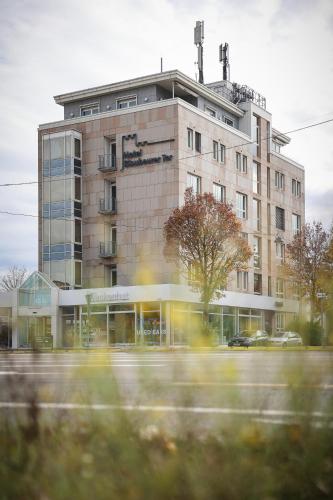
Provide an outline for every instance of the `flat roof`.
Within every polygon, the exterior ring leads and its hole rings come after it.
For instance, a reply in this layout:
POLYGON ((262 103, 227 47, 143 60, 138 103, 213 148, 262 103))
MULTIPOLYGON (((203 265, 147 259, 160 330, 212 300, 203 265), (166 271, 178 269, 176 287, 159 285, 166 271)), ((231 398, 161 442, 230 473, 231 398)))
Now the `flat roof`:
POLYGON ((172 71, 163 72, 114 83, 67 93, 54 96, 55 102, 60 105, 80 100, 131 89, 154 84, 158 84, 171 91, 174 83, 179 84, 190 93, 194 93, 199 94, 214 102, 239 117, 244 116, 244 111, 234 104, 225 98, 221 96, 203 84, 202 85, 178 70, 170 70, 172 71))

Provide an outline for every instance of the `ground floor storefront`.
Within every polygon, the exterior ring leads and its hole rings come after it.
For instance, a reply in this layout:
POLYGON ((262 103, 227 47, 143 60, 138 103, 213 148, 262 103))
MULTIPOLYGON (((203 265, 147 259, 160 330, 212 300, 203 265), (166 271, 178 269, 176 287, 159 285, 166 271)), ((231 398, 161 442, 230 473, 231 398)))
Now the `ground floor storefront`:
MULTIPOLYGON (((11 295, 0 297, 0 335, 1 347, 26 348, 59 348, 124 346, 129 345, 166 346, 189 345, 195 343, 197 337, 202 330, 203 320, 203 307, 197 294, 187 287, 178 285, 156 285, 77 290, 60 290, 41 273, 34 273, 20 289, 13 291, 11 295)), ((215 345, 225 345, 231 337, 244 331, 249 332, 264 330, 270 333, 285 329, 290 321, 294 319, 298 311, 298 304, 294 301, 276 304, 272 297, 261 297, 233 292, 226 292, 224 297, 209 306, 209 323, 215 345)))

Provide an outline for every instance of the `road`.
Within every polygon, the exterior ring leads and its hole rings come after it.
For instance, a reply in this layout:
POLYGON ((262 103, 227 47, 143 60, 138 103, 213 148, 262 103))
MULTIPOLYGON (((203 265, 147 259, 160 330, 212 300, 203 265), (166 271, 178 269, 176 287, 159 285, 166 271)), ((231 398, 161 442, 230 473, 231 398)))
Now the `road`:
POLYGON ((209 427, 221 416, 232 419, 240 416, 266 423, 283 423, 310 413, 319 421, 328 416, 333 409, 333 352, 323 351, 259 351, 250 350, 237 350, 201 352, 182 351, 176 352, 98 352, 18 353, 0 353, 0 412, 7 408, 23 408, 35 399, 44 411, 66 410, 70 412, 79 410, 104 411, 107 415, 119 409, 148 418, 158 419, 163 415, 164 420, 175 425, 177 415, 177 425, 191 419, 199 425, 209 427))

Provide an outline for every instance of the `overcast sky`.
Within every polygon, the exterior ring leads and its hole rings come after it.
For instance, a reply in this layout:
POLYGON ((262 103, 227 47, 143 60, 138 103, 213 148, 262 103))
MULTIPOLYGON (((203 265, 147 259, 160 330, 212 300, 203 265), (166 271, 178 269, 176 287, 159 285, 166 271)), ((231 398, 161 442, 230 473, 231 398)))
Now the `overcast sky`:
MULTIPOLYGON (((204 63, 205 82, 221 80, 221 67, 218 61, 218 47, 221 42, 228 42, 230 47, 231 80, 248 85, 267 97, 267 110, 273 114, 273 127, 284 132, 313 123, 333 118, 333 0, 173 0, 4 0, 0 0, 0 90, 1 102, 0 141, 0 183, 37 180, 37 128, 39 124, 62 119, 63 108, 53 102, 54 95, 158 72, 162 55, 165 70, 177 69, 195 78, 196 49, 193 43, 193 30, 196 20, 205 20, 204 63)), ((282 152, 305 166, 306 174, 306 215, 308 221, 322 220, 328 227, 333 218, 333 122, 291 135, 292 141, 282 152)), ((33 271, 37 266, 37 219, 0 214, 1 235, 0 242, 0 273, 13 264, 24 265, 33 271)), ((37 214, 37 186, 0 187, 0 210, 18 213, 37 214)))

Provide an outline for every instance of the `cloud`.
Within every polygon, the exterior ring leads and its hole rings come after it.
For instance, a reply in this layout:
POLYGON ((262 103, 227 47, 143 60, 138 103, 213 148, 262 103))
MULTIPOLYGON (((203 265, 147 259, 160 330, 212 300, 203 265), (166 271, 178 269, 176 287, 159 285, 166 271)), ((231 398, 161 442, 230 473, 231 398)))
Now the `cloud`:
MULTIPOLYGON (((37 179, 37 130, 38 124, 62 119, 63 108, 54 104, 52 96, 65 92, 118 81, 159 71, 160 57, 163 56, 165 70, 178 68, 193 78, 195 73, 196 50, 193 43, 193 30, 196 19, 205 20, 204 73, 206 82, 218 80, 221 76, 221 67, 218 61, 218 45, 226 41, 230 44, 231 80, 249 85, 267 97, 267 108, 273 115, 273 126, 283 131, 298 127, 330 112, 332 80, 333 6, 332 1, 262 0, 241 1, 211 0, 202 3, 195 0, 95 0, 93 7, 90 0, 2 0, 0 23, 0 91, 2 112, 0 126, 0 183, 37 179)), ((333 189, 330 171, 333 154, 330 138, 331 126, 323 126, 293 135, 291 144, 285 148, 285 154, 304 164, 306 173, 306 202, 309 206, 308 213, 316 213, 316 218, 323 219, 327 216, 327 207, 312 200, 325 188, 328 193, 333 189)), ((0 267, 7 264, 7 260, 19 264, 36 264, 37 230, 36 220, 11 216, 1 216, 0 267)), ((0 210, 37 214, 37 199, 36 188, 0 188, 0 210)))
POLYGON ((329 229, 333 223, 333 189, 329 189, 329 190, 321 192, 310 192, 307 197, 306 214, 306 219, 309 223, 315 220, 321 221, 326 228, 329 229))

